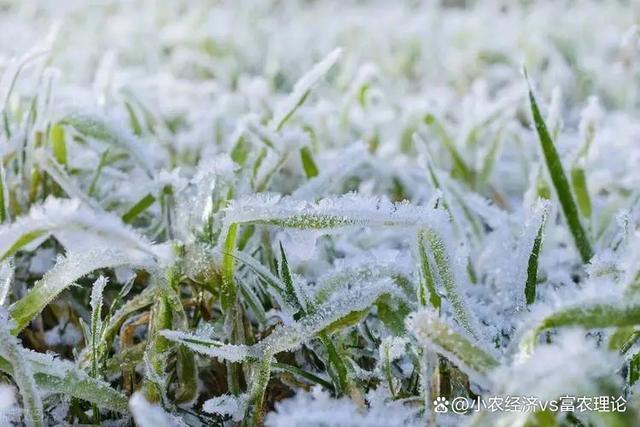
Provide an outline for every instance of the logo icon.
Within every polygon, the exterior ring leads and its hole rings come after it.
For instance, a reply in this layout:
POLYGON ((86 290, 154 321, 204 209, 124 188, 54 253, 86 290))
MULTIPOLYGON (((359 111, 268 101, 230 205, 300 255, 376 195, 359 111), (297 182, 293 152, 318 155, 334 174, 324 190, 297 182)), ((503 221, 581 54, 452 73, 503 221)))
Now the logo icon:
POLYGON ((451 403, 443 397, 437 397, 433 402, 435 412, 438 413, 447 413, 448 411, 448 405, 451 403))

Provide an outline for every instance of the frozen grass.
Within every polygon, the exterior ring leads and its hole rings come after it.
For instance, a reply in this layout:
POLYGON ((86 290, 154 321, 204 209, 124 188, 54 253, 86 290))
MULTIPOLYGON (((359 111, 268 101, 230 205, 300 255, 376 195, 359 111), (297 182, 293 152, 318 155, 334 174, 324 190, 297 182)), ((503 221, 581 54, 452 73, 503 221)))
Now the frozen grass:
POLYGON ((317 425, 637 426, 640 367, 640 293, 638 100, 640 67, 640 8, 633 2, 364 1, 186 1, 0 2, 0 388, 0 424, 55 425, 317 425), (625 413, 532 411, 436 414, 433 400, 507 395, 555 399, 565 396, 622 396, 628 401, 625 413))

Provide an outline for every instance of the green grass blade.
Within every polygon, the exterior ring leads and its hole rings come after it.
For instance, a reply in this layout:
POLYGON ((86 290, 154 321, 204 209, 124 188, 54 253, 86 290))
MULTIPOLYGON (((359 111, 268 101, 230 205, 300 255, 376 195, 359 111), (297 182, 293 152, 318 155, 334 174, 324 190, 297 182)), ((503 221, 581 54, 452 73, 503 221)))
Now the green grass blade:
POLYGON ((307 178, 310 179, 318 175, 319 171, 313 158, 313 156, 309 148, 310 147, 304 147, 300 149, 300 155, 304 171, 307 178))
MULTIPOLYGON (((25 357, 32 369, 35 381, 39 389, 45 392, 70 396, 93 403, 105 409, 122 413, 127 413, 127 398, 104 382, 90 377, 78 369, 70 362, 51 359, 50 356, 28 351, 25 357)), ((13 372, 11 365, 7 360, 0 358, 0 369, 12 376, 13 372)))
POLYGON ((238 228, 238 224, 234 223, 229 226, 225 240, 224 247, 224 251, 222 265, 222 276, 221 303, 223 311, 227 311, 235 304, 236 298, 236 286, 234 276, 234 255, 236 248, 236 240, 238 228))
POLYGON ((44 237, 48 234, 47 230, 31 230, 21 235, 4 254, 0 257, 0 261, 4 261, 8 258, 12 256, 17 252, 30 243, 44 237))
POLYGON ((251 147, 244 136, 245 135, 240 135, 230 153, 230 155, 233 161, 240 165, 244 165, 247 159, 251 147))
POLYGON ((347 367, 342 357, 327 334, 324 332, 320 332, 319 338, 327 352, 327 355, 330 365, 328 370, 332 377, 334 377, 334 382, 338 391, 344 393, 348 388, 347 367))
POLYGON ((479 180, 480 184, 485 186, 489 184, 490 178, 500 151, 502 140, 502 134, 504 130, 500 129, 492 140, 491 145, 488 151, 483 160, 481 169, 479 175, 479 180))
POLYGON ((533 245, 528 261, 527 270, 527 277, 525 287, 525 300, 527 304, 531 304, 535 302, 536 294, 536 289, 538 277, 538 261, 543 239, 543 233, 548 210, 545 210, 542 217, 533 245))
POLYGON ((577 248, 583 262, 586 263, 593 257, 593 251, 588 236, 580 220, 578 208, 572 194, 570 185, 563 168, 562 163, 540 112, 531 88, 529 88, 529 97, 532 115, 538 135, 546 165, 561 206, 564 215, 575 242, 577 248))
POLYGON ((435 348, 436 352, 440 353, 451 361, 473 378, 482 380, 490 371, 499 366, 499 361, 476 344, 471 337, 465 336, 462 332, 458 332, 429 310, 425 310, 412 314, 407 320, 407 329, 411 331, 419 342, 427 347, 431 346, 435 348))
POLYGON ((246 418, 248 426, 261 426, 265 423, 263 422, 264 412, 264 398, 271 374, 272 355, 267 353, 258 364, 255 370, 255 373, 251 379, 251 383, 248 402, 246 418))
POLYGON ((29 364, 25 360, 25 355, 26 351, 20 344, 17 338, 12 335, 10 330, 13 326, 7 317, 6 312, 3 308, 0 317, 0 355, 7 361, 10 366, 11 375, 19 389, 22 399, 23 406, 25 414, 25 423, 30 426, 35 427, 42 426, 44 414, 42 400, 29 364))
POLYGON ((591 200, 586 181, 585 170, 581 167, 573 167, 570 172, 571 176, 571 182, 576 196, 576 200, 581 213, 587 219, 591 217, 592 207, 591 200))
POLYGON ((0 162, 0 223, 4 223, 6 221, 10 218, 10 202, 6 171, 1 160, 0 162))
POLYGON ((304 370, 295 366, 284 363, 272 363, 272 370, 275 372, 279 371, 283 371, 287 372, 304 379, 310 382, 321 386, 329 390, 329 391, 333 391, 334 389, 333 385, 328 381, 315 374, 304 370))
MULTIPOLYGON (((176 349, 176 366, 177 380, 175 396, 176 402, 180 403, 191 402, 197 397, 197 367, 194 354, 186 346, 178 346, 176 349)), ((189 330, 189 321, 179 294, 176 290, 180 288, 180 274, 174 268, 170 268, 168 275, 168 284, 162 287, 162 293, 166 296, 171 312, 172 327, 181 330, 189 330)))
POLYGON ((55 160, 61 165, 66 168, 67 166, 67 149, 65 139, 65 134, 63 126, 59 124, 55 124, 51 127, 50 136, 52 145, 52 149, 54 156, 55 160))
POLYGON ((52 269, 47 272, 44 277, 35 284, 25 296, 11 306, 9 311, 15 323, 13 333, 17 334, 54 299, 65 289, 70 286, 78 279, 89 273, 98 269, 129 265, 131 261, 127 255, 109 250, 96 250, 83 253, 68 253, 66 258, 61 258, 52 269))
POLYGON ((145 154, 141 143, 134 134, 104 118, 96 114, 77 111, 66 116, 60 124, 69 125, 76 129, 81 134, 113 145, 128 150, 149 175, 151 175, 151 166, 145 154))
POLYGON ((124 223, 130 223, 137 217, 154 203, 156 199, 153 195, 147 194, 134 205, 124 214, 122 215, 122 219, 124 223))
POLYGON ((426 125, 433 130, 440 140, 449 154, 453 162, 453 168, 452 175, 462 180, 466 184, 470 186, 474 186, 475 177, 475 173, 467 164, 459 152, 453 139, 448 133, 444 127, 436 117, 431 114, 427 114, 423 120, 426 125))
POLYGON ((418 231, 418 250, 420 266, 420 279, 418 287, 418 299, 421 306, 427 306, 427 295, 429 301, 434 309, 440 310, 441 304, 441 297, 437 292, 434 278, 432 272, 428 255, 429 246, 428 237, 428 233, 424 230, 418 231))
POLYGON ((172 318, 172 311, 167 296, 160 292, 155 301, 151 311, 149 326, 149 336, 151 337, 147 344, 144 358, 146 362, 146 370, 151 372, 146 372, 144 383, 145 396, 149 402, 156 402, 165 401, 166 386, 165 381, 165 373, 166 369, 168 352, 172 344, 167 338, 157 332, 162 330, 171 329, 173 325, 172 318))
POLYGON ((472 314, 468 309, 464 297, 458 288, 451 265, 453 258, 447 253, 447 249, 442 239, 431 229, 426 229, 424 235, 425 239, 429 244, 442 285, 447 295, 447 300, 451 305, 456 319, 462 328, 472 335, 474 338, 478 338, 477 322, 472 318, 472 314))
POLYGON ((280 273, 284 286, 286 301, 292 308, 297 309, 301 309, 303 313, 306 312, 306 306, 305 301, 300 301, 293 283, 293 279, 290 271, 289 266, 284 249, 280 242, 281 263, 280 268, 280 273))
POLYGON ((602 302, 602 303, 595 302, 590 304, 576 304, 561 309, 545 317, 541 320, 523 336, 520 346, 521 350, 526 353, 530 353, 535 346, 539 334, 544 331, 553 328, 578 326, 586 329, 601 328, 634 326, 640 324, 640 304, 636 303, 621 302, 620 304, 602 302))
POLYGON ((322 60, 316 64, 303 76, 296 82, 292 91, 276 108, 272 119, 270 123, 270 127, 277 131, 281 130, 284 125, 295 112, 304 102, 308 96, 311 90, 335 64, 341 55, 341 49, 338 48, 331 52, 322 60))

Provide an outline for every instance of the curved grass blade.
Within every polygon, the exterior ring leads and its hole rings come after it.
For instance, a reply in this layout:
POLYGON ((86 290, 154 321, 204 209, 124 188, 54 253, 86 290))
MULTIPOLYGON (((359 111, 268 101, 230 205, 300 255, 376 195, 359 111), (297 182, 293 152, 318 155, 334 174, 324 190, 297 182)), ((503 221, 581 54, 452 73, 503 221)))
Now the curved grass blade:
POLYGON ((270 127, 277 131, 281 130, 284 125, 295 112, 304 102, 312 89, 337 61, 341 55, 341 49, 337 48, 315 65, 303 76, 296 82, 292 91, 276 108, 272 119, 270 123, 270 127))
POLYGON ((586 329, 601 328, 634 326, 640 324, 640 304, 636 302, 627 302, 622 300, 618 303, 610 302, 594 302, 590 304, 578 303, 563 308, 545 317, 536 323, 535 326, 528 330, 523 337, 520 344, 520 350, 526 354, 531 353, 536 344, 538 335, 542 332, 551 328, 578 326, 586 329))
POLYGON ((125 128, 118 125, 105 119, 99 115, 83 111, 74 111, 62 119, 60 123, 64 125, 70 125, 80 133, 84 135, 128 150, 148 174, 150 177, 152 169, 147 157, 144 152, 144 147, 141 141, 132 133, 125 128))
POLYGON ((228 224, 259 224, 298 229, 335 231, 343 228, 368 226, 375 227, 401 227, 408 228, 424 225, 429 225, 436 217, 440 217, 441 213, 429 207, 412 205, 408 203, 391 203, 387 198, 365 197, 352 194, 348 194, 343 196, 326 198, 316 202, 301 201, 288 197, 258 195, 237 200, 230 203, 226 210, 226 220, 228 224))
POLYGON ((36 284, 26 295, 10 307, 10 313, 15 322, 13 333, 17 334, 61 292, 66 288, 71 285, 78 279, 91 272, 98 269, 128 265, 132 262, 126 254, 110 250, 95 250, 84 253, 68 253, 66 258, 60 258, 54 267, 40 280, 36 284))
POLYGON ((430 310, 423 310, 411 315, 406 321, 407 327, 421 344, 432 347, 439 353, 454 363, 474 380, 481 383, 486 382, 485 376, 492 370, 499 366, 499 362, 495 357, 488 353, 475 343, 473 338, 465 336, 463 332, 458 332, 446 323, 430 310))
POLYGON ((152 194, 147 194, 128 210, 122 217, 123 222, 129 224, 156 201, 156 199, 152 194))

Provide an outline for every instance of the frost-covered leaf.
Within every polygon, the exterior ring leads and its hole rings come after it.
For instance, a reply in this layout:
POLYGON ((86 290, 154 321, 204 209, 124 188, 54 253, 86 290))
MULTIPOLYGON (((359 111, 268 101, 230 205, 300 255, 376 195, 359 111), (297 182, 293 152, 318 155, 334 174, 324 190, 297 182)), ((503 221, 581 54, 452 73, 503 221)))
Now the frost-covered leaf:
POLYGON ((539 109, 531 89, 529 89, 529 96, 531 108, 535 126, 537 131, 548 171, 554 186, 567 223, 572 234, 577 248, 584 263, 588 262, 593 255, 593 252, 589 238, 586 231, 582 225, 578 209, 558 153, 540 113, 539 109))
POLYGON ((538 320, 528 329, 520 344, 522 351, 530 352, 537 340, 538 334, 547 329, 571 326, 580 326, 587 329, 632 326, 640 324, 640 303, 633 299, 627 301, 621 300, 606 301, 603 297, 601 300, 595 299, 587 300, 565 305, 557 309, 538 320))
POLYGON ((103 268, 111 268, 126 265, 131 265, 132 261, 126 253, 109 250, 93 250, 86 252, 71 252, 65 257, 59 258, 55 267, 45 274, 26 295, 11 306, 9 311, 15 322, 14 333, 19 332, 48 304, 54 299, 66 288, 74 284, 76 280, 93 271, 103 268))
POLYGON ((14 281, 15 267, 12 259, 8 259, 0 263, 0 306, 5 306, 8 300, 9 295, 14 281))
POLYGON ((99 248, 108 248, 115 246, 129 255, 134 263, 149 262, 163 253, 142 236, 126 225, 117 217, 112 214, 104 212, 97 212, 76 199, 64 199, 48 198, 43 204, 32 208, 27 216, 20 217, 17 221, 0 227, 0 252, 3 260, 21 250, 31 250, 41 244, 48 236, 53 235, 67 250, 78 252, 99 248))
POLYGON ((413 206, 408 203, 400 203, 394 204, 384 198, 368 198, 351 194, 339 197, 322 199, 316 203, 301 201, 290 198, 272 195, 268 196, 256 196, 233 202, 227 209, 226 219, 229 223, 260 224, 272 225, 287 228, 321 230, 337 230, 349 227, 367 226, 378 227, 413 227, 427 223, 440 214, 431 209, 418 206, 413 206))
POLYGON ((279 131, 286 122, 295 111, 304 101, 313 87, 329 70, 339 58, 342 52, 339 48, 334 50, 321 61, 319 62, 301 78, 296 83, 291 94, 288 95, 281 103, 277 105, 274 115, 270 123, 271 128, 279 131))
POLYGON ((8 362, 10 366, 11 374, 19 389, 22 399, 25 416, 25 424, 35 427, 44 425, 43 416, 43 406, 39 390, 36 383, 32 369, 25 356, 28 351, 21 346, 18 339, 11 335, 12 324, 5 309, 0 307, 0 341, 2 345, 0 347, 0 356, 8 362))
POLYGON ((247 403, 247 396, 245 395, 236 396, 230 395, 223 395, 205 401, 203 405, 203 410, 210 413, 216 413, 222 415, 226 415, 230 416, 232 420, 238 422, 243 419, 247 403))
POLYGON ((61 120, 61 124, 67 124, 73 126, 77 131, 86 136, 97 139, 121 148, 128 150, 132 155, 148 173, 151 173, 151 166, 149 159, 141 142, 126 128, 116 123, 97 114, 85 111, 78 110, 70 113, 61 120))
POLYGON ((480 346, 474 338, 468 336, 462 331, 457 331, 430 311, 424 310, 413 314, 407 320, 407 326, 412 332, 418 341, 427 348, 432 347, 436 352, 440 353, 458 365, 474 380, 480 383, 486 384, 486 376, 494 369, 500 365, 499 361, 480 346))

